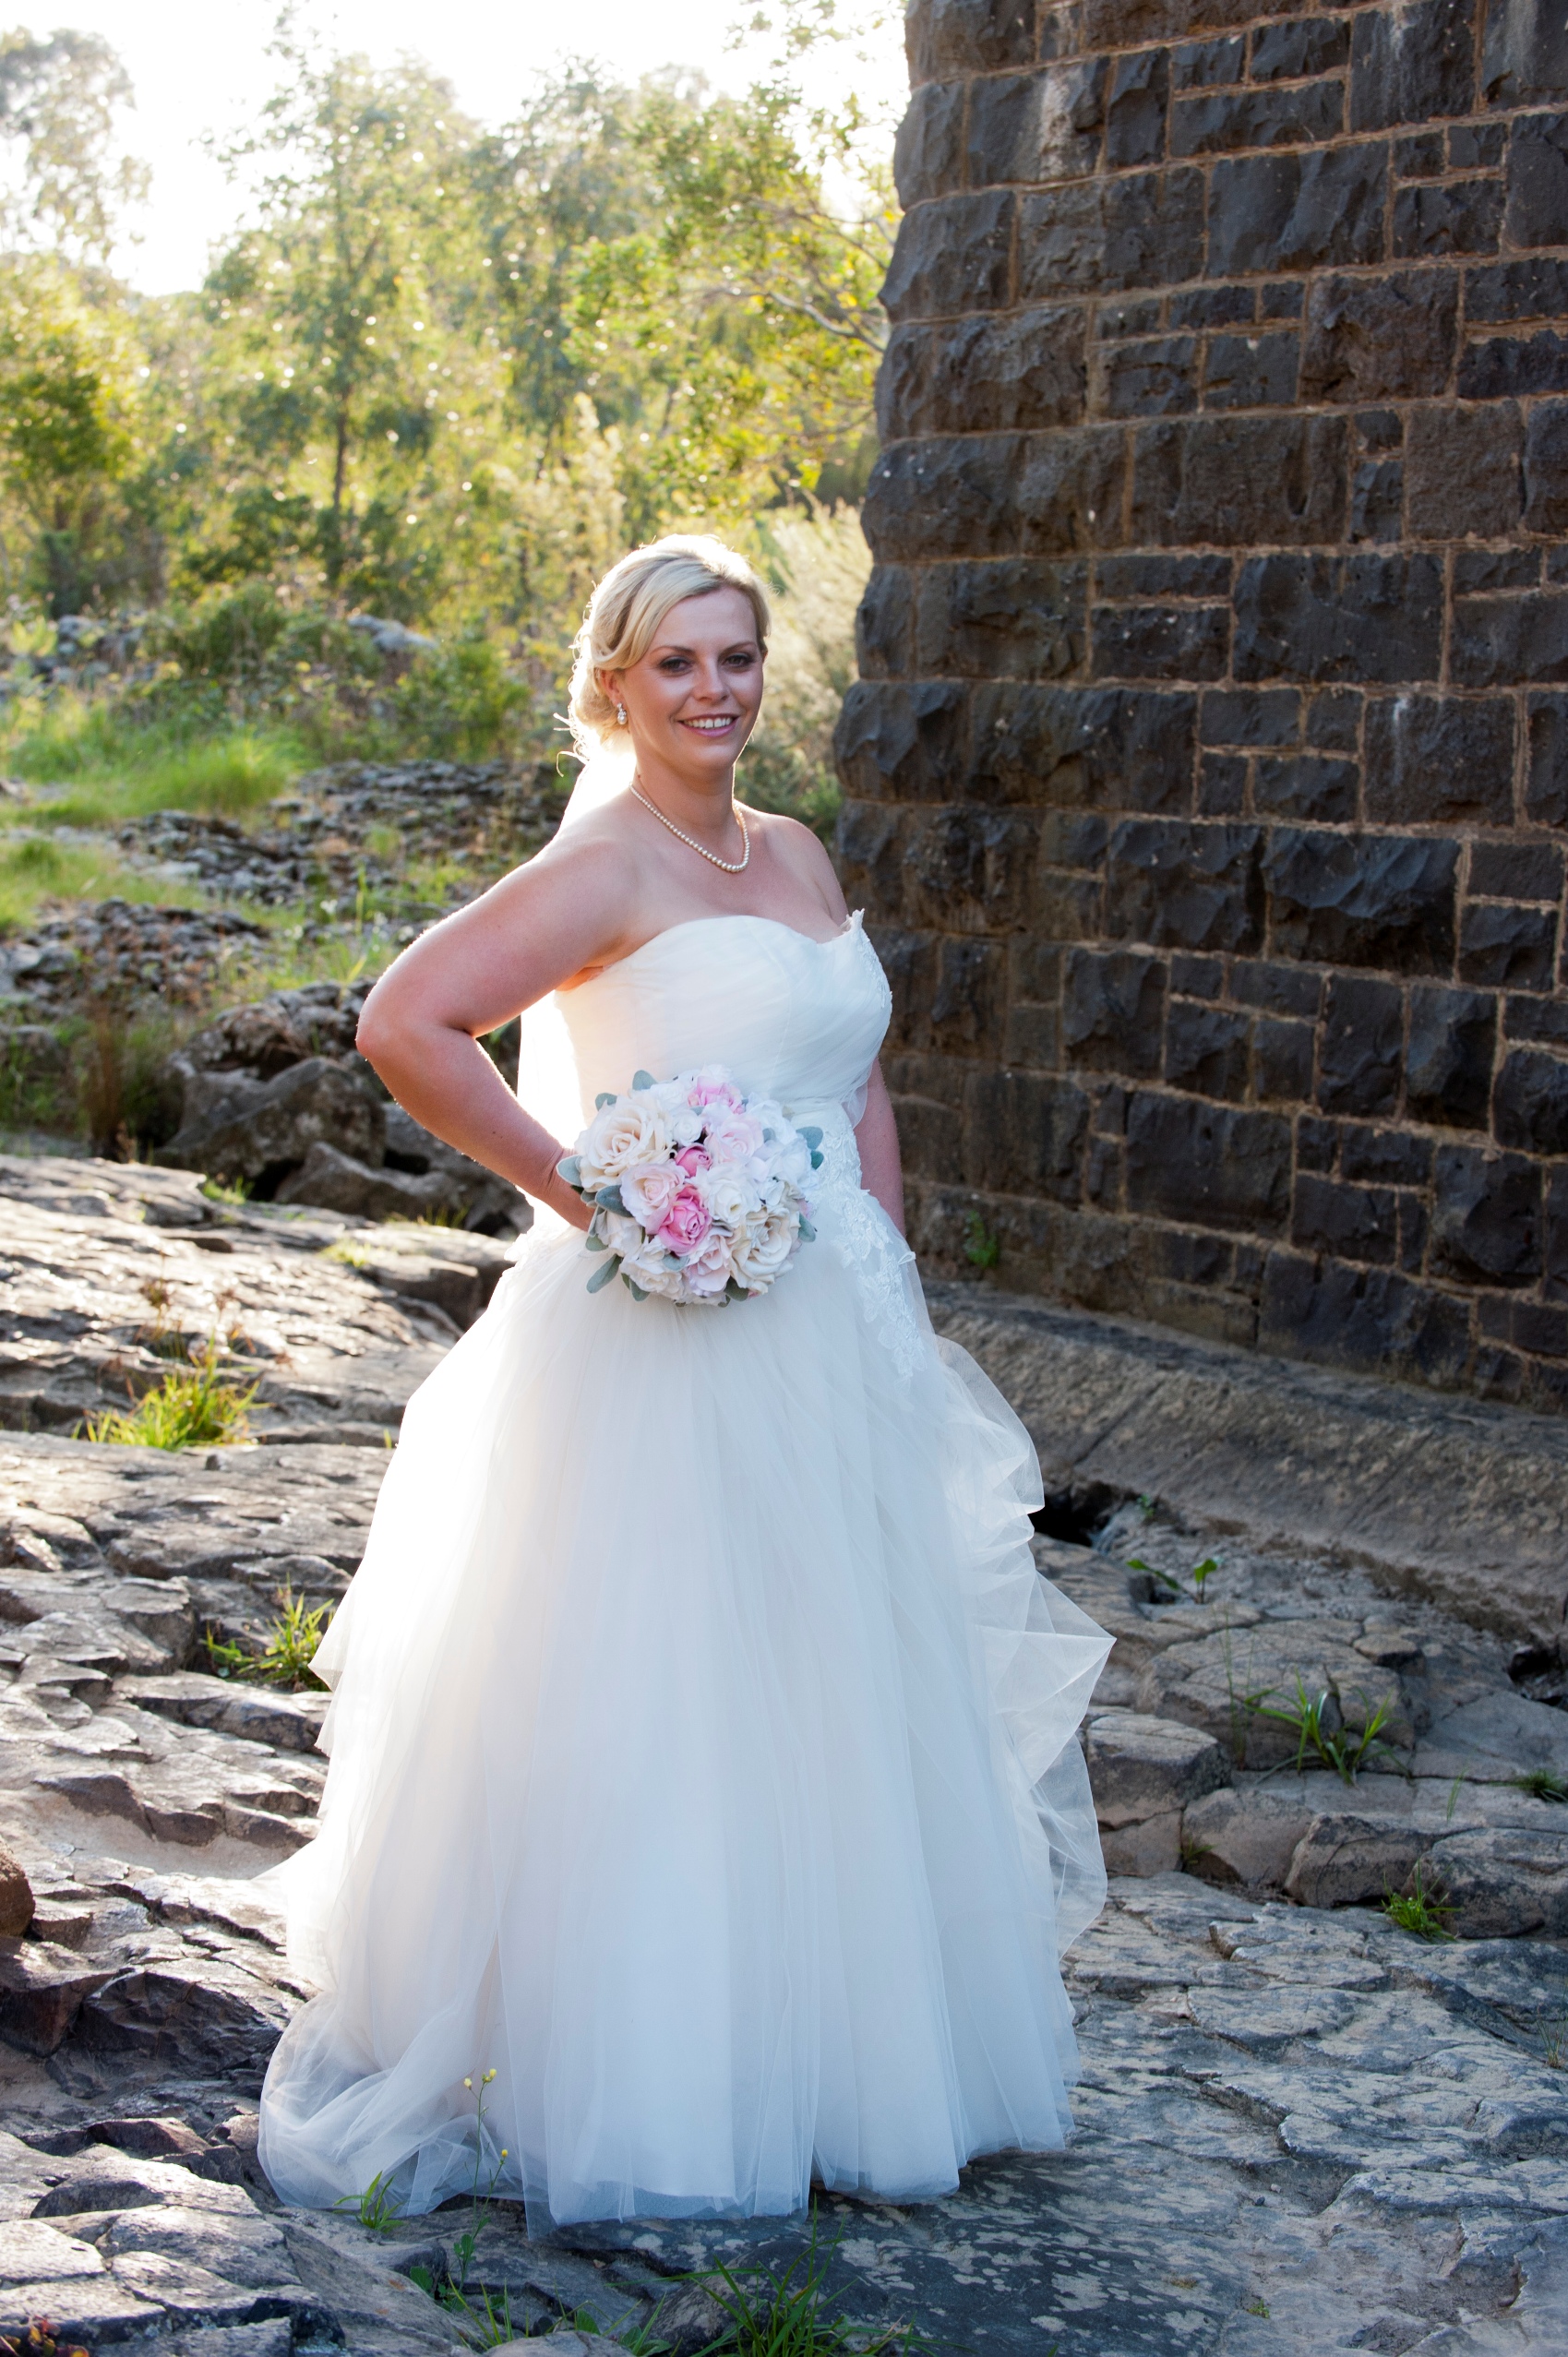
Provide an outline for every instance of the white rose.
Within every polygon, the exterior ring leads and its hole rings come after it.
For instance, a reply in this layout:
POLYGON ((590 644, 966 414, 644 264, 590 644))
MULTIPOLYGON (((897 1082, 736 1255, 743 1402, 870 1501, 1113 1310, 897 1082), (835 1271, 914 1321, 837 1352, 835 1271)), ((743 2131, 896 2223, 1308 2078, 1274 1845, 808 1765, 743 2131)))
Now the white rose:
POLYGON ((684 1275, 688 1293, 695 1301, 709 1303, 715 1301, 723 1295, 733 1273, 732 1240, 715 1226, 699 1251, 684 1263, 684 1275))
POLYGON ((579 1157, 581 1187, 590 1192, 610 1183, 632 1165, 663 1159, 670 1151, 669 1125, 660 1109, 645 1097, 624 1096, 598 1110, 574 1150, 579 1157))
POLYGON ((734 1240, 732 1251, 736 1280, 749 1290, 763 1289, 773 1282, 793 1258, 798 1243, 798 1226, 793 1213, 765 1215, 751 1222, 734 1240))
POLYGON ((733 1233, 743 1228, 760 1209, 760 1195, 741 1166, 721 1163, 700 1174, 696 1182, 713 1221, 733 1233))
MULTIPOLYGON (((683 1273, 680 1267, 655 1239, 644 1237, 637 1228, 637 1243, 623 1252, 620 1274, 627 1275, 641 1291, 672 1299, 681 1299, 685 1289, 683 1273)), ((627 1223, 635 1229, 635 1223, 627 1223)))

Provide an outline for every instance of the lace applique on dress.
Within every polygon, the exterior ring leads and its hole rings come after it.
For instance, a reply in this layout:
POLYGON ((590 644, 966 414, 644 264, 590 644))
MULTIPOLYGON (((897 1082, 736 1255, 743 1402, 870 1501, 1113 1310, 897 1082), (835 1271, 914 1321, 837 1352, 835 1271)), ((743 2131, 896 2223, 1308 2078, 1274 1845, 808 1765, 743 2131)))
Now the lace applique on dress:
POLYGON ((864 1313, 891 1355, 901 1379, 911 1377, 919 1360, 922 1338, 910 1300, 907 1272, 916 1258, 879 1202, 862 1188, 858 1148, 846 1114, 825 1128, 821 1148, 824 1162, 817 1179, 819 1202, 832 1196, 833 1215, 829 1235, 832 1246, 856 1281, 864 1313))

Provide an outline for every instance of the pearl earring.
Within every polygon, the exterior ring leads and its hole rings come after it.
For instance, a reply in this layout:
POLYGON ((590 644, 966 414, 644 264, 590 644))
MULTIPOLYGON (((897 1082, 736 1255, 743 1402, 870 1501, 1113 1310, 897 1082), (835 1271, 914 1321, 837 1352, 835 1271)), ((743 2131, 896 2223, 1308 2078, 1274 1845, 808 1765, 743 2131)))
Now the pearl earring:
POLYGON ((626 724, 626 712, 624 706, 617 704, 616 708, 617 724, 624 727, 626 724))

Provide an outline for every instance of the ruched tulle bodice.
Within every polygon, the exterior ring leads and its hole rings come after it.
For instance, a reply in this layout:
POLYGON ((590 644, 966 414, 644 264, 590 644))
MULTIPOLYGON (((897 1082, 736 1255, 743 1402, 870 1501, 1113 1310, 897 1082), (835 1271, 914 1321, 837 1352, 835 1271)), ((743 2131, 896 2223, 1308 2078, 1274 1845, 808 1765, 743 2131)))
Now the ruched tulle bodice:
POLYGON ((317 2205, 353 2198, 378 2175, 409 2212, 491 2179, 543 2220, 794 2210, 814 2180, 904 2201, 950 2188, 973 2153, 1061 2143, 1075 2049, 1056 1954, 1095 1913, 1105 1887, 1082 1754, 1072 1739, 1108 1641, 1035 1573, 1029 1545, 1039 1473, 1024 1430, 971 1360, 932 1334, 907 1247, 861 1182, 852 1120, 889 1017, 888 986, 857 919, 823 942, 753 915, 679 924, 558 1001, 583 1098, 712 1062, 823 1127, 811 1242, 765 1297, 715 1312, 587 1286, 581 1238, 541 1220, 485 1315, 411 1402, 362 1566, 316 1663, 335 1691, 323 1738, 332 1760, 317 1839, 281 1870, 293 1957, 321 1989, 278 2047, 262 2098, 261 2158, 284 2198, 317 2205), (492 2070, 481 2149, 471 2091, 492 2070))

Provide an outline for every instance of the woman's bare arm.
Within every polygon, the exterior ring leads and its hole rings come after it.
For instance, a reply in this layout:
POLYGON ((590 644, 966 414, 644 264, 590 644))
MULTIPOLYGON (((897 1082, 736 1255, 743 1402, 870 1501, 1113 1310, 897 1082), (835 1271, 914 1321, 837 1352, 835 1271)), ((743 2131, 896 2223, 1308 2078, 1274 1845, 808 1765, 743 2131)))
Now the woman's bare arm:
POLYGON ((901 1235, 906 1231, 901 1159, 893 1112, 880 1064, 874 1066, 868 1087, 867 1105, 856 1131, 864 1186, 880 1202, 901 1235))
MULTIPOLYGON (((560 984, 614 951, 626 923, 632 888, 625 857, 602 841, 550 851, 506 878, 478 901, 432 928, 402 952, 373 988, 360 1017, 357 1044, 394 1095, 423 1126, 582 1228, 589 1216, 581 1200, 555 1173, 567 1146, 531 1117, 503 1080, 478 1040, 560 984)), ((526 1098, 529 1075, 520 1071, 519 1092, 526 1098)))

